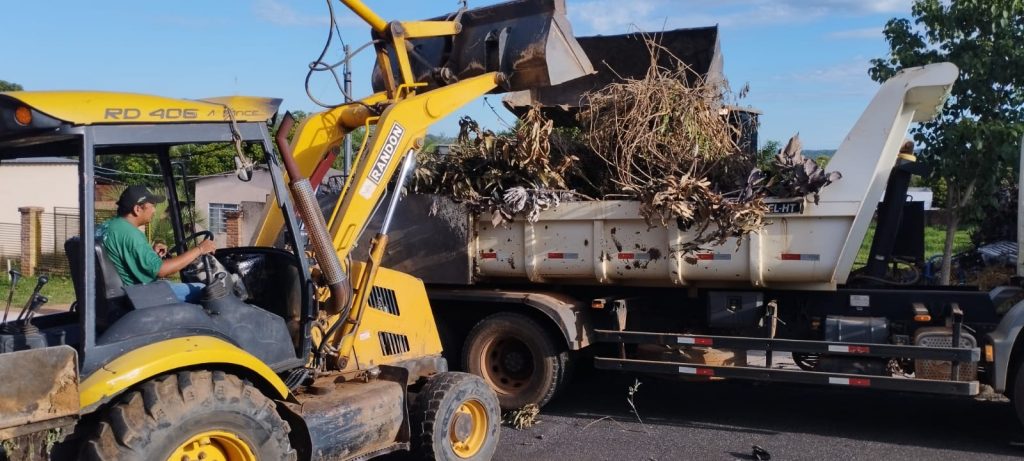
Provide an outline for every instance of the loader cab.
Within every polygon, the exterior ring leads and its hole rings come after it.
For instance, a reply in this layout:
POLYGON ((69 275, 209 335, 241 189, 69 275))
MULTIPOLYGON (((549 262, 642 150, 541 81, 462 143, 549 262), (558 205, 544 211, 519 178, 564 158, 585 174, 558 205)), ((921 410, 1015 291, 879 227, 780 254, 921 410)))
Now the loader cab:
MULTIPOLYGON (((61 158, 77 163, 77 220, 65 233, 41 236, 47 248, 64 249, 67 272, 41 266, 40 270, 71 279, 75 298, 65 312, 17 321, 12 317, 0 333, 0 353, 67 344, 77 349, 81 376, 87 376, 124 352, 169 339, 206 335, 234 344, 280 373, 303 366, 310 353, 309 321, 316 306, 308 266, 298 222, 279 167, 270 142, 268 124, 275 115, 279 100, 240 97, 205 101, 189 101, 113 93, 53 93, 17 92, 0 94, 0 168, 12 168, 19 158, 61 158), (179 302, 165 280, 143 285, 125 285, 97 236, 97 228, 114 214, 109 205, 125 183, 144 184, 168 199, 158 212, 159 226, 172 253, 182 253, 213 235, 194 208, 190 166, 206 161, 212 152, 238 151, 243 158, 260 160, 253 166, 268 178, 279 208, 286 224, 278 247, 220 247, 212 257, 202 257, 171 278, 205 284, 201 301, 194 304, 179 302), (117 170, 114 165, 131 165, 130 171, 117 170)), ((35 206, 32 190, 5 190, 14 206, 35 206)), ((40 178, 37 191, 59 187, 40 178)), ((242 167, 239 172, 239 185, 253 170, 242 167)), ((154 238, 154 229, 147 229, 149 238, 154 238)))

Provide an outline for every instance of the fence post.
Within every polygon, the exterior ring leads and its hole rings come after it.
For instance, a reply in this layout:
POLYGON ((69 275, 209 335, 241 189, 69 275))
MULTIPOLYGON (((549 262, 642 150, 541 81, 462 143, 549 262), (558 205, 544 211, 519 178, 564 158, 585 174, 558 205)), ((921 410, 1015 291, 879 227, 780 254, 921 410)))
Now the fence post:
POLYGON ((40 258, 41 250, 41 215, 44 209, 41 207, 30 207, 19 207, 18 210, 21 214, 21 242, 20 269, 23 275, 28 276, 34 276, 40 258))
POLYGON ((230 248, 241 246, 241 223, 242 211, 224 211, 225 221, 226 247, 230 248))

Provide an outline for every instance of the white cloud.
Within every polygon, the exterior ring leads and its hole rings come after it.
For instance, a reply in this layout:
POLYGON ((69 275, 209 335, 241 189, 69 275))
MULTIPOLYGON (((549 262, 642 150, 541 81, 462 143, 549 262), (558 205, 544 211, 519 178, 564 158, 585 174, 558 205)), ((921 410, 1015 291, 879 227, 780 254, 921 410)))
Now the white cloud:
POLYGON ((294 9, 290 4, 277 0, 260 0, 253 5, 256 16, 272 24, 283 26, 326 26, 329 22, 329 17, 326 13, 315 15, 310 15, 302 14, 294 9))
POLYGON ((870 81, 867 71, 870 65, 868 60, 859 57, 854 59, 826 67, 805 72, 795 72, 777 77, 789 80, 808 82, 819 82, 837 84, 846 84, 846 83, 870 81))
POLYGON ((717 24, 738 27, 758 25, 797 24, 810 22, 831 16, 860 16, 876 14, 890 14, 909 13, 912 0, 720 0, 711 4, 705 1, 691 0, 636 0, 632 1, 594 0, 570 1, 568 8, 571 21, 582 35, 595 34, 615 34, 627 32, 632 24, 646 30, 656 30, 717 24))
POLYGON ((585 34, 618 34, 627 32, 632 25, 642 26, 642 24, 649 20, 659 0, 635 0, 629 3, 611 0, 595 0, 593 1, 574 2, 568 9, 571 24, 580 24, 586 28, 585 34))
POLYGON ((882 27, 870 27, 868 28, 853 29, 847 30, 835 31, 827 34, 827 37, 833 39, 879 39, 883 37, 882 27))

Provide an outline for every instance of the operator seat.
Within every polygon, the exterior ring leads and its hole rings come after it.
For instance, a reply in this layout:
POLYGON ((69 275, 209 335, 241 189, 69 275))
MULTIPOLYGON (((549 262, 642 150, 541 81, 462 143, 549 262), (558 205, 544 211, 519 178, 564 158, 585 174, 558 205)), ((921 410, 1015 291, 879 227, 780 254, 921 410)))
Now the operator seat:
MULTIPOLYGON (((126 294, 123 283, 114 265, 106 254, 101 242, 97 241, 94 243, 96 258, 96 325, 101 330, 131 309, 126 294)), ((81 258, 81 248, 82 243, 80 237, 75 236, 68 239, 64 245, 65 253, 68 259, 76 297, 80 306, 84 296, 84 267, 81 258)))

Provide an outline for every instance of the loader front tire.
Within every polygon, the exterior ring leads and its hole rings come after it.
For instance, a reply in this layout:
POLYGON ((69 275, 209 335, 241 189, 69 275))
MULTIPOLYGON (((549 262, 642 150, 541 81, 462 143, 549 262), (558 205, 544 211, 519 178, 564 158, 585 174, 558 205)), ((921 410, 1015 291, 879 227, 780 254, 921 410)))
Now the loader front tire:
POLYGON ((563 347, 559 347, 550 333, 533 319, 517 313, 503 312, 486 317, 473 328, 467 337, 463 350, 463 370, 482 377, 497 393, 501 408, 508 410, 520 409, 529 403, 541 407, 548 403, 567 382, 569 377, 569 352, 563 347))
POLYGON ((274 403, 254 387, 235 376, 217 371, 187 371, 159 377, 144 383, 140 388, 125 395, 121 402, 109 408, 99 423, 96 434, 85 444, 86 459, 127 461, 225 459, 231 461, 270 460, 295 460, 297 456, 288 439, 289 426, 278 414, 274 403))
POLYGON ((497 449, 501 420, 501 415, 497 397, 482 379, 477 376, 459 372, 445 372, 431 377, 416 396, 410 412, 413 435, 413 450, 424 459, 449 461, 460 460, 490 460, 497 449))

